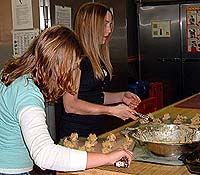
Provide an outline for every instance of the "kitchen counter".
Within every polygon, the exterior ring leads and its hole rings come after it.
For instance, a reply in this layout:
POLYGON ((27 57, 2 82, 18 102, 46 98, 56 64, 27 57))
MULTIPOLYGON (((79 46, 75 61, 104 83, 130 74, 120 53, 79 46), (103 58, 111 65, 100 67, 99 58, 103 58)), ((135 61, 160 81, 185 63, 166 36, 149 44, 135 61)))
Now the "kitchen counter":
MULTIPOLYGON (((109 175, 122 174, 122 175, 126 174, 139 175, 191 175, 191 174, 187 169, 185 165, 178 166, 170 165, 164 165, 151 163, 135 161, 132 161, 130 167, 126 169, 122 168, 118 168, 111 166, 104 166, 84 171, 80 172, 75 172, 72 174, 76 175, 80 174, 85 175, 94 175, 92 174, 100 175, 104 175, 102 174, 109 175)), ((200 109, 186 108, 179 108, 174 106, 189 99, 194 97, 199 94, 199 93, 192 96, 173 104, 156 111, 152 113, 154 117, 158 117, 162 116, 166 113, 168 113, 172 116, 176 116, 177 114, 181 114, 185 116, 193 116, 198 113, 200 114, 200 109)), ((120 131, 127 127, 131 127, 135 125, 137 121, 133 121, 112 131, 110 131, 118 136, 120 135, 120 131)), ((63 173, 57 172, 56 175, 70 175, 73 173, 63 173)), ((110 132, 108 132, 98 137, 102 138, 106 138, 107 136, 110 132)))

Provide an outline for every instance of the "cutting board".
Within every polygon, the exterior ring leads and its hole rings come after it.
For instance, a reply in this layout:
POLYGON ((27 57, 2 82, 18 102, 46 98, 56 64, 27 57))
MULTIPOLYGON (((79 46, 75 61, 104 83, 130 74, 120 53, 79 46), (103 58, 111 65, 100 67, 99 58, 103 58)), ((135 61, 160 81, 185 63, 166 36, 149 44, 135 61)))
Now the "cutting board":
POLYGON ((175 105, 174 107, 183 108, 189 108, 196 109, 200 109, 200 94, 198 94, 193 97, 182 102, 175 105))

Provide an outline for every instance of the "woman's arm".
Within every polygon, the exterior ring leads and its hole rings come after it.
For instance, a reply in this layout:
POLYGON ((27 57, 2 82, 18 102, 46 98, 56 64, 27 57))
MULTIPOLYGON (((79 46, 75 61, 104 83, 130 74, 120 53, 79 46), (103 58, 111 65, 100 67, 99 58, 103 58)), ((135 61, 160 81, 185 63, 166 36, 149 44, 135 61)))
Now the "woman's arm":
MULTIPOLYGON (((110 115, 115 116, 124 120, 125 120, 129 118, 136 119, 138 118, 131 114, 136 111, 134 111, 134 108, 130 108, 128 105, 122 104, 117 105, 113 106, 108 106, 92 103, 79 99, 77 94, 76 95, 73 95, 69 93, 66 93, 63 97, 63 103, 65 111, 65 112, 83 115, 102 115, 102 114, 106 115, 110 115)), ((80 81, 81 71, 79 71, 78 78, 76 78, 76 84, 77 92, 78 94, 78 90, 80 85, 80 81)), ((124 95, 120 97, 122 101, 124 98, 126 93, 120 93, 124 95)), ((132 96, 130 99, 132 100, 132 96)))
POLYGON ((66 93, 63 97, 63 103, 65 111, 66 112, 70 113, 86 115, 86 114, 90 115, 97 115, 106 114, 110 115, 111 113, 109 112, 107 107, 103 105, 100 105, 92 103, 79 99, 78 100, 78 90, 80 86, 81 69, 80 71, 80 68, 77 72, 76 78, 73 78, 77 81, 75 81, 77 92, 76 92, 77 94, 75 95, 69 94, 71 93, 66 93))
POLYGON ((68 93, 66 93, 63 97, 63 101, 65 112, 78 114, 87 115, 85 114, 91 115, 89 114, 93 115, 108 114, 110 114, 109 109, 109 108, 103 105, 99 105, 99 104, 92 103, 79 99, 78 99, 77 95, 72 95, 68 93))
POLYGON ((122 119, 123 120, 127 120, 125 119, 131 118, 135 120, 138 118, 131 113, 135 112, 134 109, 132 109, 128 106, 124 104, 120 104, 112 106, 107 106, 91 103, 81 100, 77 98, 77 95, 72 95, 68 93, 66 93, 63 98, 63 102, 64 106, 66 112, 70 113, 86 115, 99 115, 103 114, 115 116, 122 119))
POLYGON ((123 102, 122 101, 124 95, 124 92, 104 92, 104 103, 105 105, 117 103, 123 102))
POLYGON ((105 105, 117 103, 121 103, 124 95, 124 92, 104 92, 104 103, 105 105))
POLYGON ((34 161, 39 167, 43 169, 47 169, 59 171, 74 171, 83 170, 87 168, 91 168, 103 165, 113 165, 115 162, 123 157, 127 157, 130 163, 131 161, 132 153, 125 150, 115 151, 108 154, 96 153, 88 153, 84 151, 75 150, 58 145, 54 144, 53 140, 52 140, 48 131, 46 123, 46 118, 45 120, 46 115, 43 108, 30 106, 25 108, 20 112, 19 117, 19 122, 25 142, 27 146, 31 156, 34 161))

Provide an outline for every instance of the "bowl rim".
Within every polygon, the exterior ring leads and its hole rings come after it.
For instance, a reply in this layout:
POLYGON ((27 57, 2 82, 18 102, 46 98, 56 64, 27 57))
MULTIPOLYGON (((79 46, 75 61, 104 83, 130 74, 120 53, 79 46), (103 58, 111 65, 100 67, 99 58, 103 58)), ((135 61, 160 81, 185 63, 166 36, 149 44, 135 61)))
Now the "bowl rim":
MULTIPOLYGON (((163 145, 167 145, 182 146, 194 144, 198 144, 200 143, 200 139, 196 141, 182 143, 182 142, 180 143, 179 141, 178 143, 172 142, 167 142, 151 141, 146 141, 137 137, 134 135, 132 134, 134 133, 129 132, 129 135, 138 141, 142 142, 143 143, 156 144, 163 145)), ((137 130, 141 128, 149 127, 164 126, 164 125, 167 126, 172 126, 179 127, 181 125, 185 125, 183 126, 190 127, 195 128, 195 127, 191 127, 194 125, 186 124, 174 124, 158 123, 154 124, 150 123, 151 124, 147 124, 136 126, 138 127, 129 128, 130 132, 131 130, 132 132, 137 130)), ((198 128, 200 128, 200 126, 196 127, 198 128)))

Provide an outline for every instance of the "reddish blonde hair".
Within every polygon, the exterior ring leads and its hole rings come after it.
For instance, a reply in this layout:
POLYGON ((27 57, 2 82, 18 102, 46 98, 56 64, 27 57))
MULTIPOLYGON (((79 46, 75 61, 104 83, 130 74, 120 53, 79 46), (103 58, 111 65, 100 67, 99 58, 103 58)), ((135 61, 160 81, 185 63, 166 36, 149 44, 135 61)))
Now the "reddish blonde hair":
POLYGON ((30 74, 32 77, 35 83, 41 91, 45 98, 46 102, 54 102, 65 93, 68 92, 74 95, 76 90, 74 79, 76 72, 75 65, 80 62, 81 56, 83 53, 82 46, 79 42, 75 34, 71 30, 66 27, 59 25, 48 28, 44 31, 33 41, 31 45, 25 53, 20 57, 16 59, 11 59, 4 67, 1 78, 2 82, 8 87, 15 79, 25 74, 30 74))

